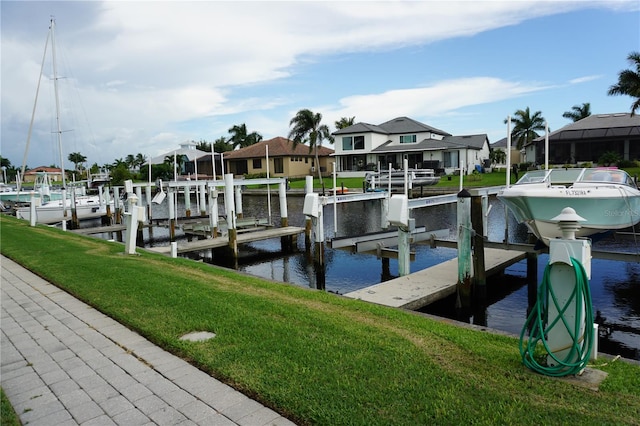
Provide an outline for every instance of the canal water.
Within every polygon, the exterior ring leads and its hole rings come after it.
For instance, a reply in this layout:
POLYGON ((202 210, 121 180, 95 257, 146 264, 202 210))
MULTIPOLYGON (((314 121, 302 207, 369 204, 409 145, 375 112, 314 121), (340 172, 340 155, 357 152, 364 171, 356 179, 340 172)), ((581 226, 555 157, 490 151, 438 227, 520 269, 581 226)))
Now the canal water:
MULTIPOLYGON (((369 286, 398 276, 398 262, 392 258, 387 267, 373 254, 355 254, 345 250, 326 248, 324 278, 315 271, 312 260, 305 253, 303 235, 298 240, 298 251, 287 255, 281 255, 279 238, 252 243, 242 248, 237 270, 264 278, 311 288, 323 288, 327 291, 342 294, 369 286)), ((592 259, 591 293, 594 310, 599 312, 605 323, 600 328, 599 351, 640 361, 640 262, 626 262, 592 259)), ((526 319, 527 306, 526 261, 521 261, 507 268, 504 275, 488 278, 488 306, 478 307, 471 313, 456 312, 454 297, 427 306, 425 312, 519 335, 526 319)), ((334 228, 334 210, 332 204, 324 207, 324 226, 326 238, 360 235, 381 230, 381 204, 378 200, 341 204, 337 206, 337 227, 334 228)), ((493 197, 489 201, 488 234, 489 241, 503 241, 507 228, 509 242, 526 242, 528 235, 526 227, 517 223, 498 200, 493 197)), ((456 203, 413 210, 412 214, 417 226, 425 226, 427 230, 447 229, 451 240, 456 240, 456 203)), ((432 248, 427 244, 411 245, 416 255, 410 266, 411 273, 456 257, 456 249, 432 248)), ((243 217, 269 218, 267 196, 243 194, 243 217)), ((593 249, 640 253, 640 242, 605 239, 594 243, 593 249)), ((291 195, 287 200, 289 225, 304 227, 305 218, 302 213, 304 197, 291 195)), ((145 230, 145 246, 169 245, 168 231, 155 228, 151 237, 145 230)), ((271 198, 271 224, 280 225, 279 200, 275 192, 271 198)), ((189 256, 206 262, 228 266, 224 261, 213 258, 210 250, 189 256)), ((549 256, 541 253, 538 257, 538 277, 542 278, 549 256)), ((168 217, 167 202, 153 209, 153 218, 168 217)), ((179 205, 179 216, 184 216, 184 205, 179 205)), ((191 206, 192 212, 197 212, 195 198, 191 206)), ((185 235, 180 235, 178 241, 186 239, 185 235)), ((219 211, 225 212, 221 204, 219 211)))

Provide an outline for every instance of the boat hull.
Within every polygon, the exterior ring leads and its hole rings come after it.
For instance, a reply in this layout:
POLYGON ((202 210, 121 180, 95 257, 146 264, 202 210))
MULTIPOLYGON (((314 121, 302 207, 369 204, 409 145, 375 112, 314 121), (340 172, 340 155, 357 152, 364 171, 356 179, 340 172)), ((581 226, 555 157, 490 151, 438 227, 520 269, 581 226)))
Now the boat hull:
POLYGON ((575 233, 577 237, 588 237, 599 233, 631 227, 640 221, 640 193, 637 189, 625 186, 559 187, 520 188, 517 185, 499 192, 498 197, 512 212, 517 221, 526 224, 532 233, 548 245, 550 239, 557 238, 562 235, 557 223, 553 218, 560 214, 565 207, 572 207, 585 221, 580 223, 581 228, 575 233))
MULTIPOLYGON (((61 222, 72 218, 71 204, 67 202, 66 209, 66 217, 61 200, 56 202, 51 202, 40 206, 36 206, 36 222, 43 224, 51 224, 61 222)), ((76 217, 80 220, 104 217, 107 213, 107 207, 103 202, 102 204, 96 199, 89 199, 76 204, 76 217)), ((31 221, 31 207, 21 207, 16 210, 16 218, 31 221)), ((111 205, 111 211, 113 211, 113 205, 111 205)))

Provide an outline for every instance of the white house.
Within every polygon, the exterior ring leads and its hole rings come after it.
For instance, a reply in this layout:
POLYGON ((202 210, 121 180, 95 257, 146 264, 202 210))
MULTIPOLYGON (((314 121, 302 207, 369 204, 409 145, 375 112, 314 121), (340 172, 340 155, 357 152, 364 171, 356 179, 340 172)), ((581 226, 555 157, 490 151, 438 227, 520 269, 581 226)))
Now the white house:
POLYGON ((399 117, 378 125, 358 123, 333 133, 335 140, 335 156, 337 170, 341 176, 363 176, 366 170, 387 169, 390 164, 393 169, 402 169, 403 160, 407 159, 410 168, 429 168, 445 174, 450 174, 460 169, 461 164, 467 174, 477 167, 482 167, 489 158, 489 143, 487 134, 456 136, 406 117, 399 117))

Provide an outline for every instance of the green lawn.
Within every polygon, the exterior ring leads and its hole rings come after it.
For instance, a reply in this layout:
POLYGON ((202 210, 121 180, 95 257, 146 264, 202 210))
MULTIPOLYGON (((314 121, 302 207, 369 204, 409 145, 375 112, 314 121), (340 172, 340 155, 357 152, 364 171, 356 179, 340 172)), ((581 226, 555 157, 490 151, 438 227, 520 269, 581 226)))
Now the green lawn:
POLYGON ((324 425, 455 424, 636 424, 640 415, 640 367, 623 362, 597 363, 609 376, 597 392, 533 373, 522 365, 517 339, 464 328, 410 312, 374 305, 324 292, 264 280, 181 258, 173 259, 141 250, 139 256, 125 256, 123 245, 68 233, 49 227, 29 227, 27 222, 4 216, 0 218, 0 246, 2 254, 13 259, 159 345, 299 423, 324 425), (202 343, 181 342, 178 337, 190 331, 212 331, 218 337, 202 343))

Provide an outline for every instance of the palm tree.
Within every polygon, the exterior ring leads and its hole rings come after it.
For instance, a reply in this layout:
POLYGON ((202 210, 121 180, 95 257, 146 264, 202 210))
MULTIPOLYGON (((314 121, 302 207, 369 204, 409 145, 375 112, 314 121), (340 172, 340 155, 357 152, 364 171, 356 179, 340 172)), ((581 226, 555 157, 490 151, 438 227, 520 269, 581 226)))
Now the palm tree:
POLYGON ((146 155, 145 157, 142 153, 138 153, 135 157, 135 165, 139 170, 146 162, 146 155))
POLYGON ((133 169, 135 166, 136 160, 134 155, 132 154, 128 154, 125 160, 125 162, 129 171, 133 170, 133 169))
POLYGON ((575 104, 572 108, 572 111, 568 111, 563 113, 563 118, 571 119, 574 123, 588 117, 591 115, 590 103, 584 103, 580 106, 575 104))
POLYGON ((205 152, 211 152, 212 144, 204 140, 200 140, 196 145, 196 149, 205 152))
POLYGON ((215 140, 213 147, 214 151, 219 153, 224 152, 232 151, 233 149, 233 145, 230 141, 229 143, 224 136, 221 136, 221 137, 215 140))
POLYGON ((343 129, 350 126, 354 124, 355 119, 355 115, 354 117, 343 117, 339 119, 341 120, 335 121, 335 126, 338 130, 343 129))
POLYGON ((289 139, 293 141, 293 146, 294 150, 298 144, 308 142, 309 146, 309 152, 315 150, 315 165, 319 179, 322 183, 324 193, 324 183, 322 180, 318 155, 318 147, 322 145, 322 140, 327 140, 331 143, 335 142, 327 125, 321 124, 322 116, 320 113, 314 113, 308 109, 303 109, 298 111, 295 117, 290 120, 290 126, 293 126, 288 136, 289 139))
POLYGON ((631 52, 627 58, 632 67, 635 67, 635 72, 631 69, 624 70, 619 73, 618 83, 610 87, 608 91, 608 95, 628 95, 635 99, 631 106, 631 116, 634 116, 636 110, 640 108, 640 52, 631 52))
POLYGON ((235 125, 229 129, 229 133, 232 133, 232 137, 230 139, 234 147, 238 147, 243 148, 254 144, 262 140, 262 135, 256 132, 247 133, 247 128, 245 123, 239 125, 235 125))
POLYGON ((511 133, 511 137, 516 140, 517 149, 520 149, 531 141, 539 136, 536 131, 541 130, 539 131, 545 130, 545 120, 542 116, 540 111, 535 112, 532 117, 528 106, 525 110, 517 110, 511 119, 514 124, 511 133))
POLYGON ((73 152, 68 155, 68 160, 73 163, 74 163, 74 172, 79 172, 80 170, 78 166, 78 165, 83 163, 87 161, 86 157, 81 154, 81 153, 77 152, 73 152))

